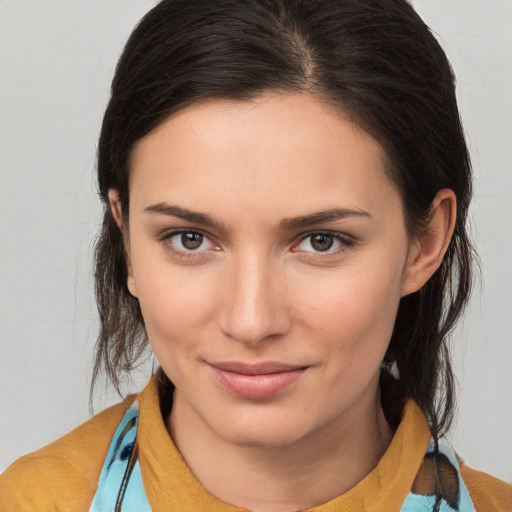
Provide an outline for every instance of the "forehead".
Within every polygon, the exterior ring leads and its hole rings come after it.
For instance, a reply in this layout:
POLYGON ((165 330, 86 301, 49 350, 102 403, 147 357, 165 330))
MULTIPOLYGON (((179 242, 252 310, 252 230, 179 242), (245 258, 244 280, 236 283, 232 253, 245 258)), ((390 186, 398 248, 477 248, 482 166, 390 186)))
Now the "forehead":
MULTIPOLYGON (((248 101, 218 99, 192 104, 167 120, 138 143, 134 149, 131 165, 130 195, 142 205, 178 199, 187 202, 212 203, 217 201, 217 208, 226 203, 233 202, 262 209, 286 207, 298 209, 317 208, 328 203, 365 209, 372 203, 385 203, 388 196, 396 200, 397 191, 385 172, 385 152, 373 138, 333 108, 308 94, 269 93, 248 101)), ((287 211, 286 216, 295 213, 287 211)))

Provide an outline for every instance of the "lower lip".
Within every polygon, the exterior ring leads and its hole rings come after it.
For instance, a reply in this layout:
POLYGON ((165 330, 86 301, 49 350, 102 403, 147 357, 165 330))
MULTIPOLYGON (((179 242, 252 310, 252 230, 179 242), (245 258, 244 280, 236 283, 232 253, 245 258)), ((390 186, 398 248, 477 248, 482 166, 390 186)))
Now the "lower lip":
POLYGON ((218 381, 227 391, 231 393, 247 399, 265 399, 277 394, 291 385, 306 371, 306 367, 295 370, 264 374, 250 375, 227 371, 211 366, 218 381))

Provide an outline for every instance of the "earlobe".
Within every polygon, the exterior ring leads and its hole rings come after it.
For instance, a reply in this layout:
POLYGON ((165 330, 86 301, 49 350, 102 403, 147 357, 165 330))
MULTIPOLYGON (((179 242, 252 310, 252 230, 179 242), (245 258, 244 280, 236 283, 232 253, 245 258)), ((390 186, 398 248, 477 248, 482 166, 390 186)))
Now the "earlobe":
POLYGON ((427 226, 412 244, 402 283, 402 296, 416 292, 428 281, 441 264, 451 239, 454 230, 456 219, 456 198, 454 192, 449 189, 442 189, 436 195, 431 207, 431 213, 427 226))
POLYGON ((138 298, 136 288, 135 280, 131 271, 131 266, 132 265, 128 264, 128 271, 129 273, 127 281, 127 287, 130 293, 133 297, 138 298))

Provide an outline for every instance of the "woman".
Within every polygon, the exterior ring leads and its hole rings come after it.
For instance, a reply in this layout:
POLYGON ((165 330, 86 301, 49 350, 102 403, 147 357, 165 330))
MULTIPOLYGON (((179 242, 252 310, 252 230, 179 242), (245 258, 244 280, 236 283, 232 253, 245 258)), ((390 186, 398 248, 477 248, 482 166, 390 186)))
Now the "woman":
POLYGON ((442 438, 453 416, 453 377, 445 340, 468 300, 471 278, 471 247, 465 228, 471 188, 469 159, 459 120, 451 71, 443 51, 409 4, 400 0, 371 2, 271 0, 217 1, 164 0, 149 12, 134 31, 118 64, 99 142, 98 179, 106 210, 96 254, 96 285, 101 324, 94 378, 103 368, 116 386, 123 372, 131 368, 148 343, 161 367, 141 394, 103 412, 52 445, 15 463, 0 480, 0 505, 7 510, 252 510, 256 511, 331 510, 506 510, 512 507, 512 488, 503 482, 465 467, 442 438))

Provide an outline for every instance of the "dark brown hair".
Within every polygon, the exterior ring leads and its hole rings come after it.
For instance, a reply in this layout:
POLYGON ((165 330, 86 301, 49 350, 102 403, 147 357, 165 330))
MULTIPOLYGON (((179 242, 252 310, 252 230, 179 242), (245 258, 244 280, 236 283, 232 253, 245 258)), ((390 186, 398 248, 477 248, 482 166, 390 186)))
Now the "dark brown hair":
POLYGON ((119 192, 124 218, 128 221, 129 159, 135 143, 170 116, 190 103, 209 98, 249 99, 268 90, 307 92, 329 103, 372 135, 383 146, 388 158, 388 172, 402 194, 407 225, 411 236, 419 233, 428 220, 433 199, 440 189, 451 188, 457 197, 457 220, 454 234, 440 268, 422 289, 402 299, 384 363, 395 371, 402 392, 414 398, 427 417, 435 439, 449 427, 454 409, 454 385, 447 340, 467 301, 471 285, 472 250, 465 226, 471 191, 470 164, 456 101, 454 78, 446 56, 434 36, 406 0, 162 0, 141 20, 126 44, 113 79, 111 97, 103 121, 98 151, 98 182, 105 208, 103 225, 96 249, 96 291, 101 324, 91 391, 102 368, 117 388, 123 374, 133 368, 148 343, 139 302, 128 293, 123 238, 108 207, 107 191, 112 188, 119 192))

